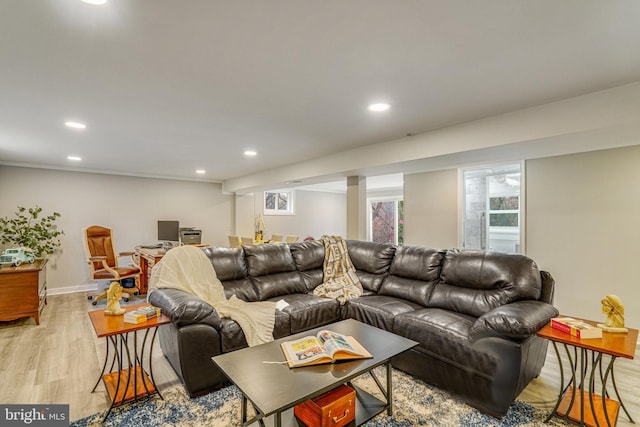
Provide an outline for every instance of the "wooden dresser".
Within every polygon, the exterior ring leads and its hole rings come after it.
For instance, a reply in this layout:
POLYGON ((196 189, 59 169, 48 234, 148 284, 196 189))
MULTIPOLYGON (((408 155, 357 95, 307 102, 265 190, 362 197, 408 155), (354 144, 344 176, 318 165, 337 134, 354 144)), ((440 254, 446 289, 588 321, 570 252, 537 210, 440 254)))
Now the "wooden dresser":
POLYGON ((46 272, 46 267, 47 259, 43 260, 37 260, 32 264, 23 264, 18 267, 6 267, 0 268, 0 321, 12 320, 24 317, 33 317, 39 326, 39 315, 47 301, 46 272))

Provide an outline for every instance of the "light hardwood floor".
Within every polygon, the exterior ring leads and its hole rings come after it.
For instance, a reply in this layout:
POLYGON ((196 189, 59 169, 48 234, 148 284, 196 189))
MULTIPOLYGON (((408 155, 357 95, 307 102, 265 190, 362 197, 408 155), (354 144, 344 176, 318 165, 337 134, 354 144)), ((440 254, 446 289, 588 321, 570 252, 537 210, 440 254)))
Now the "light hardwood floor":
MULTIPOLYGON (((107 409, 109 404, 102 384, 93 394, 91 391, 101 370, 106 349, 105 340, 96 337, 86 312, 96 308, 105 308, 103 303, 95 307, 88 302, 83 294, 68 294, 48 297, 48 304, 43 310, 39 327, 32 318, 0 323, 0 404, 70 404, 70 418, 74 420, 107 409)), ((547 411, 551 410, 558 392, 559 383, 558 362, 550 344, 545 366, 540 376, 530 383, 519 398, 547 411)), ((618 387, 627 408, 635 420, 640 422, 640 351, 634 360, 617 359, 615 371, 618 387)), ((160 390, 180 383, 176 375, 164 357, 157 343, 154 349, 154 375, 160 390)), ((621 409, 618 426, 632 426, 621 409)))

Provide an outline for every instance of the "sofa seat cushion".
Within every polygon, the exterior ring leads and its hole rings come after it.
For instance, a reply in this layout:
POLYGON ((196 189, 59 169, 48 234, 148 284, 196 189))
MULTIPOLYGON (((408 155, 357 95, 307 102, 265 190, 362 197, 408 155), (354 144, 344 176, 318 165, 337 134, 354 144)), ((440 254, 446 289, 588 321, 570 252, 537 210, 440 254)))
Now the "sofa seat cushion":
POLYGON ((290 304, 282 310, 289 315, 291 334, 296 333, 331 323, 340 320, 340 307, 338 301, 334 299, 320 297, 310 294, 290 294, 274 298, 270 300, 276 302, 282 299, 290 304))
MULTIPOLYGON (((239 324, 230 318, 222 318, 219 332, 221 339, 221 348, 223 353, 225 353, 247 347, 248 345, 246 338, 239 324)), ((291 334, 290 327, 290 321, 289 314, 280 310, 276 310, 275 321, 273 335, 274 339, 282 338, 291 334)))
POLYGON ((476 319, 472 316, 447 310, 429 308, 425 308, 420 310, 399 314, 395 319, 392 332, 405 337, 419 342, 419 346, 413 347, 415 351, 421 352, 466 371, 474 371, 489 378, 495 375, 499 360, 492 355, 478 348, 474 348, 469 338, 469 332, 476 319))
POLYGON ((371 296, 365 296, 348 300, 344 307, 343 313, 343 317, 351 318, 388 331, 393 331, 394 317, 400 314, 424 308, 417 303, 390 296, 378 295, 371 296))

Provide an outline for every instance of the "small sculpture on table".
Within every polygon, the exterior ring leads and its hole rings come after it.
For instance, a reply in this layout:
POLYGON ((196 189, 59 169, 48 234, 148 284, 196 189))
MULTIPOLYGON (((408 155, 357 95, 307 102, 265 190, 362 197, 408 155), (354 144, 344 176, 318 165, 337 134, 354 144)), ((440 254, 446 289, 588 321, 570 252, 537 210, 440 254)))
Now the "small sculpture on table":
POLYGON ((602 306, 602 312, 606 314, 606 319, 604 324, 598 324, 597 326, 607 332, 613 332, 624 333, 628 332, 628 329, 624 327, 624 306, 618 296, 614 295, 607 295, 605 298, 601 300, 602 306))
POLYGON ((107 307, 104 312, 105 314, 110 315, 121 315, 125 313, 125 309, 121 308, 120 304, 120 300, 122 297, 122 287, 119 282, 113 281, 110 285, 107 292, 107 307))

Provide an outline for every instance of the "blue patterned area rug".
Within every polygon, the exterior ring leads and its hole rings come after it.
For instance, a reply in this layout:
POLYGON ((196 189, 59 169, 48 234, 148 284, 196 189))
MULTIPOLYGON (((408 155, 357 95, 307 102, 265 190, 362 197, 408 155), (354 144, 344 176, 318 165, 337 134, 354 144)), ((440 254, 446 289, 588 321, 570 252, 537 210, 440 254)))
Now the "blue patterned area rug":
MULTIPOLYGON (((558 419, 552 419, 548 425, 543 423, 548 413, 518 400, 510 408, 507 414, 500 420, 484 414, 440 390, 399 371, 393 370, 393 386, 394 414, 391 418, 384 413, 366 423, 365 427, 449 426, 540 426, 544 425, 559 426, 569 425, 558 419)), ((148 400, 121 406, 113 409, 103 425, 107 427, 169 426, 202 426, 227 427, 240 425, 240 410, 241 394, 235 386, 230 386, 204 396, 192 399, 188 397, 181 385, 165 390, 161 390, 164 400, 156 396, 148 400)), ((355 380, 353 383, 375 395, 381 396, 371 376, 365 375, 355 380)), ((100 426, 104 412, 72 422, 71 427, 100 426)), ((384 378, 384 373, 380 370, 378 378, 384 378)))

